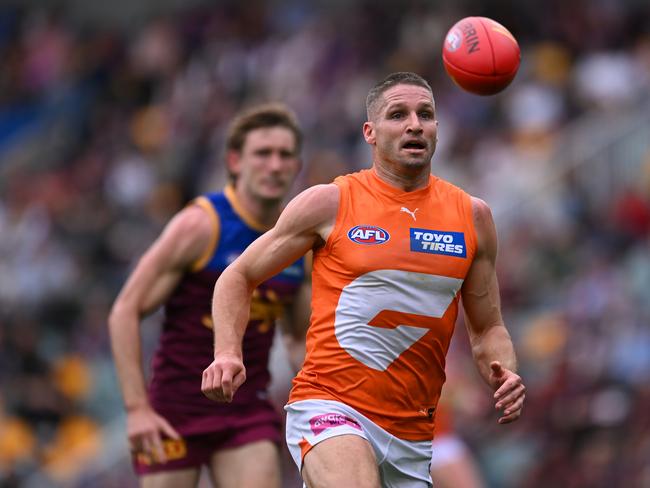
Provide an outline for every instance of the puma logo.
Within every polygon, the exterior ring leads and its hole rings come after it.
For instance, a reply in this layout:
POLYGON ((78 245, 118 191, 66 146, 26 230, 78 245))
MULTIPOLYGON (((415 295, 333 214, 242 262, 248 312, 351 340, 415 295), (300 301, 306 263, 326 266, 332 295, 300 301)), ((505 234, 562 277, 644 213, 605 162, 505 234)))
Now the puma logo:
POLYGON ((400 211, 403 212, 408 213, 416 222, 416 218, 415 214, 419 209, 417 208, 413 211, 412 211, 405 207, 401 207, 400 211))
POLYGON ((420 409, 417 412, 423 415, 428 417, 429 420, 433 419, 433 416, 435 411, 435 407, 424 407, 420 409))

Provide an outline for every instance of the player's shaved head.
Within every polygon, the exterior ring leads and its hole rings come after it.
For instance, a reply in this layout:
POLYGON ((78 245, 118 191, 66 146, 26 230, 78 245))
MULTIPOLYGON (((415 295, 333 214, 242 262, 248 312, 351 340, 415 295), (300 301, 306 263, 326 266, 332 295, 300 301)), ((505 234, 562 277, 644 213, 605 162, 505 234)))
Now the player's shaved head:
POLYGON ((413 85, 422 87, 426 89, 430 92, 433 100, 433 95, 431 87, 427 81, 418 74, 411 72, 396 72, 389 75, 377 84, 370 90, 366 99, 366 107, 368 120, 374 120, 381 110, 384 101, 383 94, 389 89, 398 85, 413 85))

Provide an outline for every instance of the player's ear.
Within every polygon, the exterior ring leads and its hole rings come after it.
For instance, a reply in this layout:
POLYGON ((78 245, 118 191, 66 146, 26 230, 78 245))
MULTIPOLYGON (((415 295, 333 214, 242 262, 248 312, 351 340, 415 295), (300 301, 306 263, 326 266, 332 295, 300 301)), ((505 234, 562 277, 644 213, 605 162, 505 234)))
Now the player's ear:
POLYGON ((241 168, 241 152, 236 150, 228 150, 226 153, 226 162, 227 168, 229 173, 233 175, 239 175, 241 168))
POLYGON ((365 139, 368 144, 374 145, 376 142, 374 123, 370 121, 368 121, 364 123, 363 128, 363 134, 365 139))

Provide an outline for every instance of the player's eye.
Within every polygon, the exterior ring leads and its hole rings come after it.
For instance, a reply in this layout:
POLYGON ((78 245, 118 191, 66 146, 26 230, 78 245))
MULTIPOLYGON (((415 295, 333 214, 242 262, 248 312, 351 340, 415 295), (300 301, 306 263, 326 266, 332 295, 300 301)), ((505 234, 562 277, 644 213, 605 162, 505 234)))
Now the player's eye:
POLYGON ((433 119, 433 113, 428 111, 424 111, 419 113, 419 117, 426 120, 430 120, 433 119))
POLYGON ((388 115, 390 119, 398 120, 402 118, 403 117, 403 113, 398 111, 399 112, 394 112, 388 115))

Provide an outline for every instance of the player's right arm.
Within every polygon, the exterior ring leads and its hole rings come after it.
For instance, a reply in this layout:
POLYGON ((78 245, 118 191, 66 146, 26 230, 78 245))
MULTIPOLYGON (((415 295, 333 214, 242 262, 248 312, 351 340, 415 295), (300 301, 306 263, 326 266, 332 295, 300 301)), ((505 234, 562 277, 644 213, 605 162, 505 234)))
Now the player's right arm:
POLYGON ((161 440, 161 433, 176 439, 178 435, 168 422, 153 410, 148 400, 141 360, 140 320, 159 308, 171 294, 190 265, 197 261, 207 249, 215 231, 205 210, 197 205, 191 205, 180 212, 171 220, 159 237, 144 254, 129 277, 113 305, 108 321, 111 344, 121 390, 127 414, 127 432, 132 449, 156 455, 163 462, 165 458, 161 440))
POLYGON ((325 243, 335 223, 339 200, 339 189, 335 184, 313 186, 294 198, 285 209, 274 227, 255 241, 221 274, 215 286, 212 309, 214 328, 214 360, 203 372, 202 391, 209 398, 216 401, 231 401, 234 394, 245 380, 245 371, 242 355, 242 342, 248 321, 252 291, 262 282, 276 274, 310 250, 317 248, 325 243))

